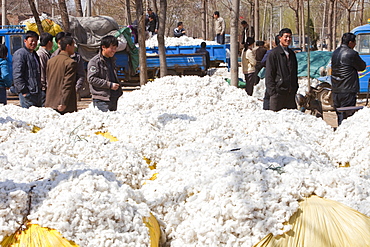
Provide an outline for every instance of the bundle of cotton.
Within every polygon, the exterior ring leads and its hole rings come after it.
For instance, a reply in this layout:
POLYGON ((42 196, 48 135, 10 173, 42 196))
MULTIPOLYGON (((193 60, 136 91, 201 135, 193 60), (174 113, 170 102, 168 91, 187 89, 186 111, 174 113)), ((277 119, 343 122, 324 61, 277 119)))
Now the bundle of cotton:
POLYGON ((366 175, 370 175, 369 169, 370 159, 370 124, 368 120, 370 115, 370 109, 366 106, 364 109, 360 110, 350 117, 344 120, 342 124, 338 127, 336 133, 323 141, 323 145, 328 151, 333 160, 334 161, 343 165, 347 162, 356 169, 362 169, 362 172, 366 175))
MULTIPOLYGON (((0 231, 0 241, 2 241, 4 237, 13 233, 19 228, 21 223, 25 220, 28 213, 29 207, 29 197, 28 192, 30 191, 31 187, 25 184, 15 183, 9 180, 4 180, 6 181, 0 182, 0 231)), ((4 158, 1 155, 0 158, 4 158)))
MULTIPOLYGON (((165 37, 165 46, 201 46, 199 45, 203 42, 206 42, 207 45, 217 45, 218 43, 214 41, 208 41, 201 39, 197 39, 190 37, 186 36, 182 36, 178 38, 174 37, 165 37)), ((153 35, 150 39, 146 40, 146 47, 151 48, 158 47, 158 40, 156 34, 154 37, 153 35)))
POLYGON ((143 201, 143 198, 140 192, 132 190, 129 186, 120 184, 115 178, 113 173, 91 169, 87 170, 73 170, 63 173, 55 172, 47 179, 36 183, 33 192, 31 212, 28 218, 32 223, 58 230, 65 238, 73 241, 80 246, 149 246, 149 234, 148 229, 143 222, 143 218, 151 216, 149 209, 143 201))
MULTIPOLYGON (((13 138, 0 144, 1 149, 5 158, 0 169, 7 178, 16 181, 32 182, 42 177, 47 177, 51 170, 57 169, 62 171, 74 167, 74 169, 93 168, 114 172, 118 180, 135 188, 141 187, 142 182, 150 176, 150 170, 142 157, 134 149, 127 147, 124 141, 120 142, 111 143, 103 137, 95 135, 95 131, 109 131, 110 128, 121 130, 127 128, 119 123, 123 115, 115 114, 108 115, 94 109, 88 109, 77 113, 59 116, 55 118, 45 119, 44 127, 37 133, 32 133, 28 128, 13 138), (118 156, 116 152, 121 153, 118 156), (16 141, 19 139, 23 141, 16 141)), ((11 114, 13 116, 18 116, 18 111, 23 111, 22 108, 16 107, 11 114)), ((22 118, 20 113, 18 118, 22 118)))
POLYGON ((158 176, 157 180, 149 182, 142 188, 151 207, 159 215, 163 215, 163 221, 167 223, 166 231, 173 240, 171 246, 190 246, 195 244, 217 246, 238 246, 242 244, 250 246, 269 232, 282 233, 283 224, 297 208, 297 200, 313 193, 315 189, 314 178, 307 171, 320 170, 321 165, 333 169, 326 153, 322 151, 317 141, 321 137, 331 133, 331 129, 321 120, 293 111, 284 111, 279 113, 267 112, 248 112, 235 114, 231 111, 225 113, 217 112, 199 118, 192 122, 179 118, 174 121, 170 121, 159 131, 172 134, 161 142, 167 142, 171 145, 161 145, 165 149, 161 153, 157 168, 158 176), (308 128, 314 125, 322 127, 323 132, 308 128), (236 152, 229 152, 233 148, 241 148, 236 152), (279 175, 278 171, 286 173, 279 175))

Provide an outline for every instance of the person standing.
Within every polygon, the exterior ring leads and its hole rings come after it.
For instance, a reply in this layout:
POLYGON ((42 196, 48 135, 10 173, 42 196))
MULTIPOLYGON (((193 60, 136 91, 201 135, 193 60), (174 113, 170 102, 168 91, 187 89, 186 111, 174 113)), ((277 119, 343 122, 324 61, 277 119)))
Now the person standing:
POLYGON ((174 30, 174 37, 180 37, 186 35, 186 32, 184 28, 183 27, 183 22, 179 22, 178 21, 177 26, 174 30))
MULTIPOLYGON (((362 71, 366 69, 366 64, 361 58, 357 52, 353 50, 356 44, 356 36, 352 33, 344 33, 341 42, 341 46, 333 52, 331 61, 332 65, 332 77, 331 75, 332 89, 334 106, 336 109, 341 107, 356 106, 356 98, 359 91, 359 82, 358 71, 362 71)), ((354 114, 354 111, 350 112, 340 112, 336 111, 337 116, 338 126, 342 123, 343 120, 354 114)))
POLYGON ((262 60, 267 51, 267 49, 263 46, 265 45, 264 41, 256 41, 256 46, 257 46, 254 51, 255 53, 256 60, 255 73, 255 83, 253 84, 257 85, 259 83, 260 79, 260 78, 258 75, 258 74, 263 67, 263 66, 261 63, 262 60))
POLYGON ((100 46, 100 52, 88 62, 88 81, 90 85, 90 90, 92 94, 93 101, 93 105, 103 112, 112 111, 116 111, 119 97, 122 95, 122 89, 120 85, 119 80, 116 73, 116 67, 115 60, 114 56, 116 52, 118 44, 117 38, 111 35, 109 35, 102 38, 100 46))
POLYGON ((147 23, 149 19, 149 22, 151 18, 152 22, 152 35, 156 34, 157 32, 158 34, 159 23, 159 19, 157 14, 153 12, 154 11, 150 8, 148 8, 147 11, 147 23))
POLYGON ((39 58, 35 50, 38 42, 39 36, 36 32, 32 31, 27 31, 25 36, 24 43, 25 47, 19 49, 14 53, 13 58, 13 76, 14 86, 16 91, 19 95, 20 105, 24 108, 28 108, 32 106, 41 107, 42 105, 42 94, 41 75, 39 58))
MULTIPOLYGON (((84 61, 79 53, 75 51, 71 56, 72 59, 76 61, 77 65, 76 82, 76 89, 78 100, 80 100, 80 93, 83 89, 85 81, 86 75, 86 74, 84 66, 84 61)), ((51 58, 59 54, 60 52, 60 47, 59 42, 63 37, 67 36, 71 36, 72 34, 68 32, 60 32, 55 36, 56 43, 57 43, 59 48, 56 50, 54 52, 51 56, 51 58)))
POLYGON ((241 61, 243 73, 245 76, 246 87, 245 88, 246 91, 249 96, 252 96, 253 92, 255 79, 254 80, 255 74, 255 70, 256 60, 254 52, 252 50, 253 45, 255 41, 252 37, 248 37, 244 45, 244 48, 241 55, 241 61))
POLYGON ((75 44, 72 37, 68 36, 62 37, 59 42, 60 46, 60 53, 49 60, 47 64, 47 75, 48 87, 46 93, 46 97, 45 106, 50 107, 62 114, 77 111, 76 85, 76 71, 77 63, 70 57, 74 52, 74 46, 75 44))
POLYGON ((47 63, 51 56, 50 50, 51 52, 53 45, 53 36, 49 33, 45 32, 40 35, 40 46, 38 50, 37 51, 37 55, 39 56, 40 62, 41 78, 42 90, 42 105, 46 104, 45 103, 47 85, 46 74, 47 63))
POLYGON ((10 76, 7 59, 8 51, 7 46, 6 48, 5 44, 0 44, 0 104, 2 104, 6 105, 7 103, 7 95, 6 88, 9 88, 12 84, 12 80, 11 82, 10 76))
MULTIPOLYGON (((269 110, 270 108, 270 96, 268 93, 267 87, 265 87, 265 92, 263 100, 263 110, 269 110)), ((262 60, 261 59, 261 64, 265 71, 265 69, 267 60, 269 53, 273 50, 269 49, 265 54, 262 60)), ((274 44, 273 48, 277 47, 278 46, 280 42, 279 37, 279 35, 276 35, 274 39, 274 44)), ((265 73, 263 73, 263 76, 261 75, 262 78, 265 78, 265 73)))
POLYGON ((225 29, 226 27, 224 19, 221 17, 219 11, 215 11, 213 16, 215 20, 215 27, 216 37, 217 43, 221 44, 225 44, 225 29))
POLYGON ((279 31, 279 45, 270 52, 267 58, 265 82, 268 93, 270 96, 269 110, 278 111, 285 108, 288 109, 296 109, 295 95, 298 89, 298 66, 295 53, 287 47, 291 44, 292 38, 292 33, 289 28, 285 28, 279 31))

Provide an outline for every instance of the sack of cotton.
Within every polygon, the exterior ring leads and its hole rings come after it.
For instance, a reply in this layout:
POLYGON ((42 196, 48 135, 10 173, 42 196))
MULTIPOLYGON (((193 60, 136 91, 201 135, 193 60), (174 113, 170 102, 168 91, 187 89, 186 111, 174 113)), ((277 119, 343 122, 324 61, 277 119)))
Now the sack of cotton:
MULTIPOLYGON (((117 181, 114 174, 110 172, 84 169, 59 172, 54 172, 47 178, 36 182, 32 185, 33 189, 23 201, 27 209, 29 205, 29 211, 25 218, 34 228, 27 224, 24 230, 29 232, 23 235, 45 244, 37 246, 52 246, 46 244, 45 240, 50 234, 51 229, 55 229, 67 242, 74 245, 64 245, 71 246, 148 246, 159 241, 159 236, 151 239, 149 226, 153 227, 156 220, 143 200, 141 193, 117 181), (42 233, 33 236, 28 233, 36 228, 35 232, 42 233), (28 205, 26 198, 31 198, 28 205)), ((6 234, 3 238, 10 235, 6 234)))
POLYGON ((314 246, 318 247, 335 246, 370 246, 370 218, 349 207, 338 202, 315 196, 312 196, 301 201, 299 210, 292 216, 287 224, 291 226, 291 230, 281 235, 275 236, 269 234, 253 247, 293 247, 300 246, 305 247, 314 246))

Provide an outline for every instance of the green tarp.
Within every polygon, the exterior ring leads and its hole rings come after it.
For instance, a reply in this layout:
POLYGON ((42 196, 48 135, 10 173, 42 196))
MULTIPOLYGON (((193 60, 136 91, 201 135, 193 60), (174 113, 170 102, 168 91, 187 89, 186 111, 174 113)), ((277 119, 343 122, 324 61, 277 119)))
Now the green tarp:
MULTIPOLYGON (((310 77, 313 78, 317 78, 321 76, 320 73, 320 68, 322 67, 326 67, 330 61, 331 60, 332 52, 326 51, 311 51, 310 54, 310 77)), ((308 65, 307 60, 307 52, 298 52, 300 53, 296 53, 296 55, 298 63, 298 77, 307 77, 308 74, 307 69, 308 65)))
POLYGON ((139 51, 132 40, 131 36, 131 32, 130 28, 126 27, 119 29, 115 35, 115 37, 119 37, 122 34, 125 38, 127 42, 127 46, 129 47, 128 55, 129 53, 129 59, 132 71, 135 72, 139 65, 139 51))

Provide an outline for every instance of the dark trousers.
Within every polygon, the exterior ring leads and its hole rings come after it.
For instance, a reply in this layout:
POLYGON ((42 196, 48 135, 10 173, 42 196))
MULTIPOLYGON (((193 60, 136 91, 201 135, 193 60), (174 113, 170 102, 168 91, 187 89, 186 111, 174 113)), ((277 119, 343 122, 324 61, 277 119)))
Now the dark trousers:
MULTIPOLYGON (((333 97, 334 107, 336 108, 352 106, 356 106, 356 99, 357 93, 333 93, 333 97)), ((337 117, 338 127, 342 122, 343 120, 353 115, 355 111, 351 111, 341 112, 336 111, 337 117)))
POLYGON ((253 91, 254 87, 255 79, 254 77, 255 73, 248 73, 250 74, 245 74, 245 79, 246 85, 245 89, 248 95, 251 96, 253 95, 253 91))
POLYGON ((279 111, 283 109, 297 109, 297 106, 295 100, 295 93, 283 94, 279 94, 277 93, 273 95, 270 95, 269 109, 275 111, 279 111))
POLYGON ((22 93, 19 94, 19 98, 20 104, 22 108, 28 108, 32 106, 41 107, 42 105, 42 96, 41 89, 39 92, 35 94, 31 94, 29 93, 24 96, 23 95, 22 93))
POLYGON ((217 34, 216 38, 217 42, 217 43, 221 44, 225 44, 225 34, 220 35, 222 34, 217 34))
POLYGON ((6 105, 7 103, 7 97, 6 88, 4 87, 0 87, 0 104, 2 104, 6 105))
POLYGON ((269 95, 267 90, 265 90, 265 92, 263 100, 263 110, 269 110, 270 108, 270 95, 269 95))
POLYGON ((110 97, 110 101, 105 101, 97 99, 93 99, 93 106, 104 112, 111 111, 115 111, 117 110, 118 98, 119 97, 110 97))

